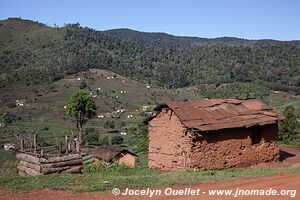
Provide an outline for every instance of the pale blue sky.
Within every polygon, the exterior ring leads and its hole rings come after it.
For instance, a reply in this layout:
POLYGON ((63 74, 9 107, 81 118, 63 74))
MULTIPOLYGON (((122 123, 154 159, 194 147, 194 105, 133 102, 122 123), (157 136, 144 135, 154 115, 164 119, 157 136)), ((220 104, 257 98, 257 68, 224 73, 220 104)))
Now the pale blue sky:
POLYGON ((65 23, 74 23, 78 22, 83 26, 87 26, 99 30, 103 30, 117 28, 129 28, 142 31, 153 32, 166 32, 175 35, 181 35, 205 37, 214 37, 231 36, 252 39, 261 39, 296 40, 300 40, 300 0, 196 0, 97 0, 23 0, 0 0, 0 19, 5 19, 9 17, 19 17, 41 22, 51 26, 55 23, 61 26, 65 23))

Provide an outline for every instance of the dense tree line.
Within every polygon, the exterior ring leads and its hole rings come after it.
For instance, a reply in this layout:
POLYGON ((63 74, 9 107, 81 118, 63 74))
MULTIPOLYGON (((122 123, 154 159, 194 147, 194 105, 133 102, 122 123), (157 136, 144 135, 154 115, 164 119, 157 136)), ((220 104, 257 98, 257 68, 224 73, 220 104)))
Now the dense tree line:
MULTIPOLYGON (((21 29, 15 26, 20 26, 21 19, 0 21, 0 33, 6 33, 0 37, 0 87, 8 87, 13 84, 31 85, 56 81, 68 75, 92 68, 108 69, 120 74, 139 80, 143 80, 155 84, 169 88, 174 88, 203 83, 211 83, 216 84, 238 82, 255 82, 284 90, 292 90, 299 93, 300 83, 300 45, 296 42, 289 42, 267 41, 261 42, 253 41, 246 44, 242 39, 237 40, 225 38, 216 42, 204 42, 199 45, 188 48, 177 42, 175 46, 165 45, 156 45, 158 40, 145 42, 141 42, 141 39, 133 40, 126 37, 122 38, 107 32, 102 32, 87 28, 80 27, 79 24, 71 24, 61 28, 52 28, 32 22, 32 28, 21 29)), ((165 42, 163 36, 161 42, 165 42)), ((167 44, 171 44, 168 39, 167 44)))

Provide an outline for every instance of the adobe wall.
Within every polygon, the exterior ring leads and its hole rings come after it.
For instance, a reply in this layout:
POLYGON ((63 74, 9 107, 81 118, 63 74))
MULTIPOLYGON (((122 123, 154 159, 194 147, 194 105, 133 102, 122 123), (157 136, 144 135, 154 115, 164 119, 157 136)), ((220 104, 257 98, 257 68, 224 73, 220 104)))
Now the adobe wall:
POLYGON ((130 167, 134 167, 135 165, 135 156, 132 155, 128 153, 123 154, 122 152, 122 156, 118 161, 119 164, 122 164, 130 167))
POLYGON ((266 162, 278 160, 279 156, 279 149, 277 141, 277 124, 273 124, 269 125, 261 126, 261 131, 262 139, 259 144, 252 144, 251 140, 252 134, 252 128, 246 128, 228 129, 216 131, 212 131, 200 134, 194 134, 191 158, 191 164, 192 168, 211 169, 220 169, 234 167, 240 167, 249 166, 261 162, 266 162))
POLYGON ((175 171, 188 170, 190 166, 191 162, 190 157, 191 145, 190 143, 191 139, 189 135, 177 116, 171 110, 163 109, 158 115, 149 122, 148 130, 149 136, 149 143, 148 164, 149 168, 162 170, 175 171))

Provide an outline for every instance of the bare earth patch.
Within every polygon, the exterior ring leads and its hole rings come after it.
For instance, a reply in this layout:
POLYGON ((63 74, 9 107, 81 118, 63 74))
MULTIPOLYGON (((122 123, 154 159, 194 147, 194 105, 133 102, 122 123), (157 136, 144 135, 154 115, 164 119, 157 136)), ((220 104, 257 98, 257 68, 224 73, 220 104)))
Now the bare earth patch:
MULTIPOLYGON (((38 190, 29 192, 17 194, 9 194, 1 195, 0 198, 2 200, 66 200, 123 200, 140 200, 148 199, 169 200, 173 199, 180 200, 189 200, 204 199, 208 200, 213 199, 219 200, 228 199, 233 199, 233 197, 234 196, 210 196, 207 194, 200 194, 200 196, 157 196, 150 198, 146 196, 115 196, 111 194, 86 194, 88 193, 78 194, 67 191, 49 190, 38 190)), ((230 189, 235 190, 236 188, 243 189, 268 189, 272 188, 278 190, 295 190, 300 191, 300 173, 296 174, 288 175, 282 175, 264 178, 256 178, 236 180, 237 181, 215 182, 191 186, 190 188, 194 189, 198 189, 198 188, 202 191, 207 191, 210 189, 230 189)), ((297 193, 296 197, 292 198, 288 196, 239 196, 234 199, 263 199, 296 199, 300 196, 297 193)), ((171 187, 174 189, 184 189, 187 187, 181 186, 179 187, 171 187)))

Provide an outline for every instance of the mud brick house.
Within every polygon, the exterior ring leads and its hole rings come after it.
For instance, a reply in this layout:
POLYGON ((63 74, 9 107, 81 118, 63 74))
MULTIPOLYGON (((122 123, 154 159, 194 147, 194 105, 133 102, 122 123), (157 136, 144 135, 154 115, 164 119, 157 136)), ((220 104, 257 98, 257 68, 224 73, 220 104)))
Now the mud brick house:
POLYGON ((120 164, 125 165, 130 167, 134 167, 135 166, 136 158, 136 154, 133 153, 127 150, 115 147, 104 145, 94 149, 91 151, 91 155, 94 157, 96 162, 100 161, 104 161, 106 164, 110 164, 111 163, 115 160, 116 161, 120 164))
POLYGON ((235 99, 209 99, 186 102, 172 102, 159 105, 156 109, 158 114, 148 122, 149 140, 149 167, 154 169, 174 171, 202 169, 221 169, 225 168, 249 166, 257 163, 274 161, 279 158, 279 149, 277 141, 278 127, 278 122, 284 118, 276 113, 274 109, 259 101, 254 99, 241 100, 235 99))

